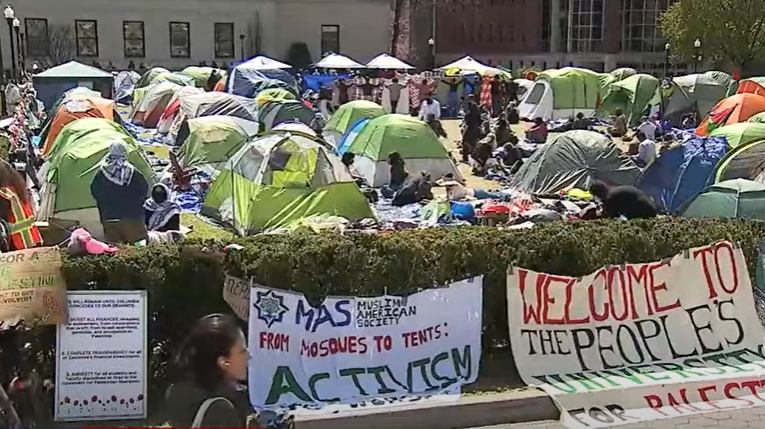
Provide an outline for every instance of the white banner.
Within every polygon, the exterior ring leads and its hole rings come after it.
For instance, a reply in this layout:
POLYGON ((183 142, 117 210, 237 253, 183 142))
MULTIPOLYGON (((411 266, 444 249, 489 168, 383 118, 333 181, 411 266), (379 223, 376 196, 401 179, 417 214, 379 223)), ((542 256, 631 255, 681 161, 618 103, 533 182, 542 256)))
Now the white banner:
POLYGON ((147 389, 147 291, 69 291, 67 295, 69 314, 68 324, 58 326, 55 392, 55 421, 130 419, 146 419, 147 409, 146 399, 147 389))
POLYGON ((580 279, 539 273, 517 268, 508 271, 508 316, 514 359, 520 375, 527 384, 539 386, 552 396, 561 408, 562 422, 572 428, 594 428, 765 405, 763 377, 765 373, 765 356, 763 328, 755 311, 750 280, 742 251, 729 242, 689 250, 666 261, 606 267, 580 279))
POLYGON ((482 278, 475 278, 454 283, 447 288, 429 289, 407 297, 385 296, 370 298, 327 298, 319 307, 312 307, 302 295, 260 287, 253 287, 250 294, 249 345, 252 359, 249 366, 250 401, 256 407, 353 404, 377 397, 396 397, 433 394, 475 381, 480 364, 482 313, 482 278))

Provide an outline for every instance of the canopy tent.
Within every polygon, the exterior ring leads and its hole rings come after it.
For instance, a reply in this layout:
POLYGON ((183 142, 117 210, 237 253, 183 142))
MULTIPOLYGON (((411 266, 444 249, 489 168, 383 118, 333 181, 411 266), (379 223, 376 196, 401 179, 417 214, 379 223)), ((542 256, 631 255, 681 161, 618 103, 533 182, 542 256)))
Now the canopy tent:
POLYGON ((63 101, 57 110, 52 120, 40 135, 43 155, 48 155, 58 135, 65 126, 79 119, 86 118, 103 118, 109 120, 119 119, 119 115, 116 112, 116 105, 114 101, 98 97, 94 97, 76 96, 78 97, 68 98, 63 101))
POLYGON ((155 77, 161 74, 170 74, 171 72, 165 68, 159 67, 153 67, 144 73, 134 87, 138 88, 142 88, 147 86, 152 83, 155 77))
POLYGON ((180 146, 177 159, 180 166, 185 170, 198 169, 213 177, 224 167, 226 162, 248 141, 258 133, 258 123, 234 117, 217 115, 196 118, 185 121, 181 126, 175 143, 180 146))
POLYGON ((97 207, 90 190, 90 185, 113 140, 123 141, 128 146, 128 160, 136 169, 136 173, 144 176, 149 184, 153 184, 155 180, 151 167, 133 137, 119 125, 107 119, 99 118, 84 118, 69 124, 61 131, 53 144, 54 149, 40 172, 41 189, 40 193, 41 201, 37 216, 38 220, 55 220, 56 224, 65 228, 77 225, 87 229, 96 239, 103 239, 102 228, 97 207))
POLYGON ((129 103, 132 99, 132 95, 136 84, 141 76, 137 73, 133 71, 120 71, 114 78, 114 89, 113 93, 115 102, 120 103, 129 103))
POLYGON ((660 82, 657 78, 644 74, 636 74, 621 80, 613 83, 608 87, 608 91, 597 111, 597 115, 602 118, 607 117, 612 114, 616 108, 620 108, 628 118, 631 126, 637 125, 646 112, 650 107, 661 103, 661 98, 659 90, 660 82))
POLYGON ((53 105, 66 91, 78 87, 86 87, 96 91, 104 98, 111 98, 114 84, 114 76, 110 73, 75 61, 71 61, 36 74, 33 78, 34 87, 37 93, 37 98, 47 106, 53 105))
POLYGON ((231 159, 213 182, 202 206, 202 213, 233 227, 241 235, 247 235, 273 228, 287 227, 307 217, 327 215, 342 217, 352 221, 375 217, 372 210, 341 160, 316 137, 293 131, 272 131, 261 135, 243 146, 231 159))
POLYGON ((173 124, 180 109, 181 100, 192 95, 205 93, 203 89, 190 86, 186 86, 177 91, 173 96, 165 109, 161 115, 157 127, 157 132, 164 134, 168 134, 171 130, 173 124))
POLYGON ((749 93, 758 95, 765 96, 765 77, 754 77, 738 81, 738 87, 736 93, 740 94, 743 93, 749 93))
POLYGON ((257 56, 245 62, 235 65, 230 69, 229 76, 226 82, 225 91, 237 95, 249 97, 254 97, 263 90, 277 88, 286 89, 298 95, 295 78, 287 71, 290 67, 287 65, 263 56, 257 56))
POLYGON ((151 128, 155 128, 170 101, 179 90, 184 87, 171 82, 159 82, 138 90, 141 91, 140 99, 133 106, 130 116, 131 122, 140 125, 151 128))
POLYGON ((407 70, 414 69, 414 67, 386 53, 382 53, 367 63, 366 67, 371 69, 398 70, 407 70))
POLYGON ((755 179, 765 168, 765 140, 762 140, 741 145, 728 152, 724 158, 720 160, 716 166, 713 179, 715 183, 719 183, 728 180, 743 178, 746 179, 755 179))
POLYGON ((717 136, 725 138, 732 149, 742 145, 756 141, 765 140, 765 124, 749 122, 744 122, 735 124, 723 126, 714 130, 710 133, 710 137, 717 136))
POLYGON ((669 214, 676 214, 682 204, 702 191, 713 177, 716 166, 729 150, 728 142, 719 137, 694 137, 666 151, 645 169, 637 181, 636 186, 655 201, 657 205, 669 214))
POLYGON ((713 184, 683 206, 680 211, 681 216, 691 218, 737 218, 765 220, 765 185, 754 181, 743 179, 735 179, 713 184))
POLYGON ((742 94, 737 94, 722 100, 718 103, 696 129, 696 133, 700 135, 707 135, 715 129, 722 126, 735 124, 747 121, 753 115, 765 111, 765 97, 753 94, 746 93, 742 94))
POLYGON ((323 131, 323 135, 328 142, 335 145, 339 142, 341 137, 351 127, 360 121, 366 119, 373 119, 385 115, 386 111, 383 107, 371 101, 363 100, 355 100, 342 105, 332 114, 323 131))
POLYGON ((531 90, 525 95, 518 108, 520 116, 527 119, 534 119, 539 117, 545 120, 552 120, 571 117, 581 112, 587 116, 592 115, 598 107, 614 77, 610 74, 599 73, 589 70, 577 68, 565 68, 558 70, 549 70, 540 74, 531 90))
POLYGON ((466 56, 460 59, 439 68, 438 70, 443 70, 446 75, 465 74, 469 74, 473 73, 483 76, 498 76, 505 80, 512 80, 512 74, 501 69, 485 65, 477 61, 470 56, 466 56))
POLYGON ((297 98, 295 94, 285 89, 279 88, 273 88, 271 89, 267 89, 259 92, 255 98, 257 106, 260 107, 269 101, 276 100, 296 100, 297 98))
POLYGON ((391 152, 398 152, 405 161, 409 171, 415 172, 426 171, 434 177, 441 177, 447 174, 452 174, 458 180, 462 179, 459 171, 450 157, 447 149, 426 123, 407 115, 393 114, 388 114, 369 120, 353 139, 346 144, 347 151, 356 154, 354 164, 357 170, 371 187, 380 187, 390 181, 390 174, 386 159, 391 152))
POLYGON ((640 170, 627 155, 620 150, 610 137, 591 131, 577 131, 566 132, 557 136, 550 142, 542 146, 522 165, 513 178, 511 185, 524 192, 542 194, 552 194, 560 191, 574 188, 587 189, 593 181, 599 180, 612 185, 633 185, 640 174, 640 170))
POLYGON ((267 102, 259 109, 258 116, 259 120, 263 125, 266 130, 271 130, 278 125, 287 122, 296 121, 308 125, 312 122, 316 115, 313 110, 300 101, 294 100, 272 100, 267 102))
POLYGON ((318 62, 314 66, 315 68, 336 69, 346 69, 365 68, 367 67, 345 56, 338 54, 332 53, 325 56, 318 62))
POLYGON ((225 77, 225 71, 212 67, 190 66, 182 70, 180 73, 189 77, 192 78, 195 86, 200 88, 204 88, 207 90, 212 90, 215 84, 221 79, 225 77))
POLYGON ((670 121, 673 126, 680 126, 684 115, 695 112, 699 118, 708 114, 720 100, 726 97, 728 87, 707 74, 693 74, 674 78, 666 85, 662 84, 663 112, 662 118, 670 121))
POLYGON ((230 116, 254 122, 257 122, 257 111, 255 103, 253 99, 220 92, 203 92, 205 93, 193 94, 179 98, 180 104, 168 134, 171 141, 175 141, 178 132, 183 121, 205 116, 213 116, 217 115, 230 116))
POLYGON ((619 68, 614 70, 609 73, 614 77, 615 81, 621 81, 638 74, 636 70, 632 68, 623 68, 619 68))

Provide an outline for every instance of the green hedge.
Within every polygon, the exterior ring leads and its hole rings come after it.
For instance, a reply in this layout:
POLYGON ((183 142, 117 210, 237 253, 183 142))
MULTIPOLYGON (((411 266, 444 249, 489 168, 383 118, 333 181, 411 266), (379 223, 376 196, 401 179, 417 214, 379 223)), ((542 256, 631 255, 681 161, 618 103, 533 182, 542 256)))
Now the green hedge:
MULTIPOLYGON (((222 299, 223 272, 255 277, 260 284, 301 291, 316 299, 329 295, 350 295, 401 294, 471 276, 485 275, 483 344, 486 348, 506 346, 508 338, 505 290, 505 269, 510 264, 552 273, 577 276, 587 274, 605 264, 654 261, 677 253, 684 249, 726 239, 743 244, 750 265, 754 262, 760 239, 765 236, 765 222, 724 220, 703 221, 668 218, 650 221, 610 221, 553 223, 526 230, 506 230, 484 227, 457 227, 374 234, 320 235, 307 234, 258 236, 239 240, 244 249, 222 256, 220 243, 211 242, 123 249, 115 256, 68 258, 65 263, 65 276, 70 289, 149 289, 150 320, 149 348, 155 350, 150 359, 152 378, 149 385, 153 391, 161 391, 166 384, 165 365, 168 354, 194 321, 204 314, 229 311, 222 299)), ((54 341, 52 330, 47 328, 38 338, 49 351, 41 363, 48 374, 51 370, 54 341)))

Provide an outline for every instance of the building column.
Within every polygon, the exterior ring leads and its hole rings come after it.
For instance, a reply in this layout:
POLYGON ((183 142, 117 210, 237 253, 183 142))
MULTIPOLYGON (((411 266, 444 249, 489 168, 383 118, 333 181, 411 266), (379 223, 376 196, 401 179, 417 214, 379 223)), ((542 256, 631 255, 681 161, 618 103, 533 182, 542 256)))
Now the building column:
POLYGON ((559 52, 560 48, 561 33, 561 29, 560 25, 561 21, 561 0, 551 0, 550 19, 550 26, 551 30, 550 41, 550 52, 553 53, 559 52))

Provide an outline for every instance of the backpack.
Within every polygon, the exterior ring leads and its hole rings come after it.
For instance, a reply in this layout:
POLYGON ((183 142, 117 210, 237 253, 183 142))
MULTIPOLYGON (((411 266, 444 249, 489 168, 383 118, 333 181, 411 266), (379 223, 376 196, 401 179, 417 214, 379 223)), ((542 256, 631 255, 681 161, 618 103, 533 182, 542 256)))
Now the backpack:
POLYGON ((223 397, 213 397, 205 400, 200 406, 191 424, 191 428, 201 428, 205 417, 206 413, 211 405, 217 401, 221 400, 227 402, 234 409, 234 405, 229 400, 223 397))

